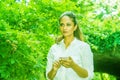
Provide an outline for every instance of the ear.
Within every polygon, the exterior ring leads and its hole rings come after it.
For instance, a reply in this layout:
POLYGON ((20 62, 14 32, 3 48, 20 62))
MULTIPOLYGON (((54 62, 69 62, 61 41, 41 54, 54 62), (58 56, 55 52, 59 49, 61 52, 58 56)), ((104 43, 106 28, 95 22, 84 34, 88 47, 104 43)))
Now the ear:
POLYGON ((76 25, 75 24, 74 31, 76 30, 78 26, 76 25))

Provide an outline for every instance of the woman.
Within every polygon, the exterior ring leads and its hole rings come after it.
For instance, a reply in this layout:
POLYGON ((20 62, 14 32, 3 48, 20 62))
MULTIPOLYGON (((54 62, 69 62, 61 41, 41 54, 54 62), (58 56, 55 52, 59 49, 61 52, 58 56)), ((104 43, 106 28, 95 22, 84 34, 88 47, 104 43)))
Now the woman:
POLYGON ((94 72, 93 71, 93 55, 91 51, 90 46, 86 43, 82 41, 82 35, 79 29, 79 27, 77 22, 76 17, 72 12, 69 11, 64 13, 60 16, 59 22, 60 26, 60 30, 62 34, 62 37, 58 39, 56 44, 55 44, 51 47, 47 57, 47 61, 46 74, 47 80, 91 80, 93 77, 94 72))

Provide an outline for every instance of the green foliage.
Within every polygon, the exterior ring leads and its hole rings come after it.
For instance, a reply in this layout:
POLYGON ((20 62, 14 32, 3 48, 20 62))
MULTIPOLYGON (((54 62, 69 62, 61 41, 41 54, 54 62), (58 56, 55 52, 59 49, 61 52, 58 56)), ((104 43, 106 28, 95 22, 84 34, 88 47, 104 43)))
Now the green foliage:
MULTIPOLYGON (((99 5, 95 4, 95 2, 93 2, 89 1, 88 3, 85 1, 83 1, 79 3, 80 9, 82 5, 83 6, 85 6, 81 8, 83 9, 82 11, 88 9, 90 10, 88 10, 80 13, 82 14, 80 15, 78 15, 79 21, 80 26, 83 31, 83 32, 85 36, 85 40, 91 45, 92 49, 94 52, 95 53, 107 53, 111 55, 115 55, 118 54, 119 56, 119 51, 118 49, 120 45, 120 29, 119 25, 120 27, 119 20, 119 14, 114 15, 110 14, 113 12, 110 9, 112 9, 115 7, 112 7, 101 2, 99 5), (100 9, 101 8, 106 8, 106 7, 110 10, 107 14, 102 12, 100 9), (89 7, 89 8, 86 7, 90 6, 89 7), (99 12, 99 14, 96 13, 99 12), (105 17, 106 16, 108 17, 105 17)), ((104 11, 107 12, 109 11, 107 11, 108 9, 107 9, 104 11)), ((117 5, 116 5, 114 6, 119 6, 117 5)))
POLYGON ((50 37, 49 36, 46 30, 45 30, 40 22, 40 14, 36 13, 37 14, 34 14, 35 12, 31 6, 27 7, 27 6, 23 4, 19 4, 14 2, 13 3, 3 2, 1 1, 2 8, 0 14, 1 17, 2 15, 0 22, 0 79, 8 80, 38 80, 42 79, 43 80, 45 79, 44 75, 46 62, 46 56, 48 52, 49 48, 53 42, 52 38, 50 37), (44 40, 48 40, 47 42, 44 40))
MULTIPOLYGON (((42 36, 40 36, 38 37, 41 37, 41 41, 39 38, 36 37, 38 36, 31 32, 21 31, 9 29, 10 30, 2 31, 0 33, 0 64, 0 72, 1 78, 6 79, 13 80, 17 80, 17 79, 21 80, 25 80, 30 79, 28 80, 38 79, 42 78, 44 75, 42 74, 45 67, 42 67, 45 65, 44 58, 44 54, 47 54, 49 46, 50 45, 43 40, 44 39, 50 39, 50 38, 42 36), (49 45, 45 47, 44 46, 44 45, 49 45), (44 50, 45 48, 46 52, 42 50, 44 50)), ((9 27, 8 25, 7 27, 9 27)), ((51 43, 50 41, 49 43, 51 43)))
POLYGON ((100 73, 96 72, 95 75, 94 79, 92 80, 117 80, 114 76, 110 75, 109 75, 106 73, 100 73))
MULTIPOLYGON (((0 33, 0 65, 0 77, 7 80, 7 79, 12 80, 18 80, 16 79, 23 80, 31 80, 43 78, 44 76, 44 75, 40 73, 42 73, 44 72, 45 60, 44 62, 45 57, 45 53, 46 55, 50 46, 49 44, 44 41, 48 39, 52 41, 50 38, 43 36, 37 35, 31 32, 21 31, 9 29, 3 32, 2 30, 0 33), (40 36, 40 40, 39 38, 40 36)), ((9 27, 8 25, 7 27, 9 27)), ((51 43, 50 41, 49 43, 51 43)))
MULTIPOLYGON (((7 80, 37 80, 45 80, 45 77, 46 57, 50 47, 54 42, 54 38, 58 35, 60 34, 58 24, 58 19, 61 13, 65 11, 70 11, 68 10, 75 12, 77 15, 79 25, 85 35, 85 37, 86 41, 90 44, 94 53, 106 53, 114 55, 118 54, 119 56, 120 49, 119 51, 120 45, 120 30, 119 26, 120 26, 118 15, 105 18, 104 17, 105 13, 95 14, 95 11, 101 7, 106 8, 107 14, 111 14, 111 7, 103 5, 100 2, 99 7, 96 3, 89 0, 80 0, 82 1, 72 0, 61 1, 53 0, 54 1, 46 0, 37 0, 31 1, 30 0, 29 5, 25 5, 25 3, 24 2, 20 3, 15 2, 14 0, 10 0, 4 1, 5 0, 0 0, 0 8, 1 6, 0 15, 0 79, 7 80)), ((112 7, 116 9, 118 8, 116 7, 112 7)))

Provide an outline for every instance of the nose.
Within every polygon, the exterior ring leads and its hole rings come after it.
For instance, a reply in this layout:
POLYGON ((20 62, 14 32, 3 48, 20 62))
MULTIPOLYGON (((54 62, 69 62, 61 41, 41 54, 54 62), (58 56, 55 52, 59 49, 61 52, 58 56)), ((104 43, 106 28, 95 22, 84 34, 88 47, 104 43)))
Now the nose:
POLYGON ((68 28, 67 27, 65 24, 63 28, 64 30, 68 28))

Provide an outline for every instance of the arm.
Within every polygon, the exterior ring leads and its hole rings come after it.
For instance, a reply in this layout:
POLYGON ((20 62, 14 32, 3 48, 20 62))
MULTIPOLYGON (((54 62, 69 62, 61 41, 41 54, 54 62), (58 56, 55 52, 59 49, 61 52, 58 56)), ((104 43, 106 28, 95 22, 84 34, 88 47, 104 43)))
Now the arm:
POLYGON ((87 44, 83 49, 83 51, 81 52, 85 53, 81 55, 82 64, 82 68, 83 66, 88 72, 88 79, 91 80, 93 78, 94 74, 94 67, 93 58, 93 54, 89 45, 87 44))
MULTIPOLYGON (((54 65, 53 63, 55 63, 54 61, 54 54, 53 53, 54 53, 54 48, 52 47, 50 49, 47 56, 47 66, 46 66, 46 80, 52 80, 55 76, 57 71, 53 67, 54 65)), ((57 63, 57 62, 56 63, 57 63)))
POLYGON ((65 67, 68 68, 72 68, 77 74, 79 76, 83 78, 84 78, 88 77, 88 73, 87 70, 81 67, 73 61, 71 57, 66 58, 68 59, 62 59, 64 58, 60 59, 60 63, 65 67))
POLYGON ((85 69, 81 67, 75 63, 74 62, 71 66, 71 67, 80 77, 84 78, 88 77, 88 71, 85 69))
POLYGON ((53 79, 55 76, 57 72, 58 71, 56 71, 52 69, 48 74, 48 78, 51 80, 53 80, 53 79))
POLYGON ((57 72, 60 67, 60 65, 59 61, 57 61, 53 63, 53 66, 51 70, 50 69, 50 73, 49 71, 47 75, 50 80, 54 80, 53 79, 55 76, 57 72))
POLYGON ((81 70, 81 73, 82 71, 81 77, 86 78, 88 78, 90 80, 93 78, 94 74, 93 70, 94 71, 93 57, 93 54, 91 50, 89 45, 88 44, 84 46, 82 50, 83 55, 82 53, 81 55, 82 65, 82 67, 75 63, 73 63, 72 69, 80 76, 78 72, 80 72, 79 70, 80 70, 80 69, 78 69, 77 70, 77 66, 82 69, 81 70), (74 65, 75 65, 75 66, 74 67, 74 65))

